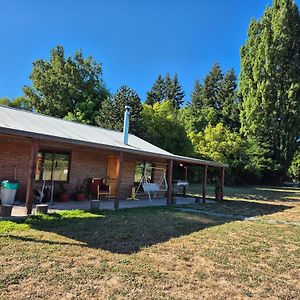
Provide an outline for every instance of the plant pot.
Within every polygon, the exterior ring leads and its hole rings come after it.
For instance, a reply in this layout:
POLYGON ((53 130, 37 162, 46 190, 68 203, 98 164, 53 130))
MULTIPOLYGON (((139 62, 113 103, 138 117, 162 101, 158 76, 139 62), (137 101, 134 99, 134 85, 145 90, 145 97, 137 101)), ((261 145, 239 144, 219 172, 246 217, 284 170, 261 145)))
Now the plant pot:
POLYGON ((223 193, 221 192, 215 192, 215 200, 218 201, 222 201, 223 199, 223 193))
POLYGON ((78 201, 84 201, 86 199, 86 195, 82 193, 77 193, 75 196, 75 200, 78 201))
POLYGON ((69 194, 59 194, 58 197, 58 201, 61 202, 67 202, 69 199, 69 194))

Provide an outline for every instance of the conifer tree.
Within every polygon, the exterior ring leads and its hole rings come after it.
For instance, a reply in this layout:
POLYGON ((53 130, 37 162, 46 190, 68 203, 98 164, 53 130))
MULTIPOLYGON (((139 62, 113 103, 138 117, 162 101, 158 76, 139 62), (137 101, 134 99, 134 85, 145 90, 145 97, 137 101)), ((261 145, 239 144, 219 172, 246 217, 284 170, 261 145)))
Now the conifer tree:
POLYGON ((280 177, 285 174, 296 147, 297 135, 300 129, 300 19, 298 9, 293 0, 273 0, 273 7, 268 7, 260 20, 252 20, 249 27, 247 41, 241 49, 241 69, 239 91, 242 98, 241 117, 241 131, 247 136, 256 138, 260 141, 268 144, 270 157, 278 164, 280 177))
POLYGON ((233 69, 231 69, 225 74, 220 82, 218 93, 218 98, 220 106, 220 121, 232 130, 240 130, 239 113, 239 103, 236 89, 237 89, 236 75, 233 69))
POLYGON ((172 81, 171 81, 169 97, 168 99, 171 100, 175 109, 179 109, 180 107, 183 103, 184 102, 183 99, 185 95, 184 90, 183 92, 182 87, 179 82, 177 73, 176 72, 172 81))
POLYGON ((194 84, 194 88, 193 91, 191 95, 191 103, 194 107, 195 108, 199 109, 203 107, 202 92, 202 87, 199 80, 196 80, 194 84))
POLYGON ((217 62, 212 68, 208 75, 205 78, 203 84, 202 92, 203 104, 206 107, 212 107, 218 110, 220 109, 220 105, 218 97, 220 83, 223 78, 223 74, 219 64, 217 62))
POLYGON ((97 124, 101 127, 122 131, 123 129, 124 114, 125 110, 125 105, 130 105, 130 119, 129 132, 135 134, 139 136, 143 136, 142 121, 142 112, 143 108, 141 102, 141 100, 135 91, 130 88, 126 86, 122 86, 115 94, 111 99, 109 98, 103 101, 101 109, 97 118, 96 119, 97 124))
POLYGON ((167 99, 171 100, 172 94, 172 80, 169 73, 167 73, 165 77, 165 81, 164 79, 165 85, 165 99, 167 99))
POLYGON ((149 92, 147 92, 147 100, 146 98, 145 104, 151 105, 153 106, 156 102, 161 103, 165 98, 165 83, 164 79, 160 74, 149 92))

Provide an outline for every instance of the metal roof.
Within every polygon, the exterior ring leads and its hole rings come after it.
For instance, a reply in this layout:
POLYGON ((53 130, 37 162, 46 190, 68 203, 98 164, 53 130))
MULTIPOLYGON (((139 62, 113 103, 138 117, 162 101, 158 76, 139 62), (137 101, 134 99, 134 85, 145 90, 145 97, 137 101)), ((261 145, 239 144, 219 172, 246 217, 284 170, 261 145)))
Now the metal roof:
POLYGON ((86 125, 36 113, 0 105, 0 133, 36 138, 46 140, 60 141, 72 144, 78 144, 131 153, 135 153, 175 160, 188 163, 224 167, 228 166, 226 164, 175 155, 160 148, 132 134, 129 134, 128 145, 123 143, 123 133, 94 126, 86 125))

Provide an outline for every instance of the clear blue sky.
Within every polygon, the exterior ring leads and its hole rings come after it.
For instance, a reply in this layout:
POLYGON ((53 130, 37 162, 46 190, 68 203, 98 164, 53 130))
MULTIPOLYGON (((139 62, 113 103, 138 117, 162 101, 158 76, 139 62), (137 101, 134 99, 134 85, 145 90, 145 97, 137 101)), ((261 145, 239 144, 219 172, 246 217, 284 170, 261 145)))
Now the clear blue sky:
POLYGON ((125 83, 136 90, 143 100, 158 74, 177 73, 188 98, 195 80, 203 78, 215 62, 220 62, 222 68, 226 70, 232 67, 239 73, 239 50, 246 38, 247 28, 252 17, 258 18, 262 15, 267 4, 271 4, 272 0, 217 0, 213 1, 201 0, 74 0, 53 0, 49 1, 33 0, 0 0, 0 42, 0 97, 15 97, 21 95, 23 84, 30 84, 29 78, 33 61, 40 58, 49 59, 49 50, 57 45, 64 45, 67 54, 73 54, 75 50, 82 49, 84 55, 90 55, 103 64, 103 79, 112 93, 125 83))

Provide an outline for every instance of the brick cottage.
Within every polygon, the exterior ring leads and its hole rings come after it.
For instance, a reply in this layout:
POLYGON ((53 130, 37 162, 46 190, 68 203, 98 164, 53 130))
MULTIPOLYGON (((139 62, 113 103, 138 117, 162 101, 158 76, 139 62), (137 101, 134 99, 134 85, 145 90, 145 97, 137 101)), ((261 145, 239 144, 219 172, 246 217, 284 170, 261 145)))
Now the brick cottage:
POLYGON ((226 164, 175 155, 131 134, 128 134, 129 118, 129 108, 125 110, 124 133, 77 123, 22 110, 0 106, 0 179, 16 179, 21 184, 17 195, 18 199, 26 201, 27 212, 31 214, 33 198, 33 190, 39 188, 44 180, 52 180, 55 184, 62 183, 69 192, 73 194, 86 177, 106 179, 112 193, 115 208, 119 208, 119 200, 130 196, 134 184, 137 165, 143 165, 148 164, 154 167, 151 175, 151 182, 158 182, 163 168, 167 170, 167 195, 166 200, 168 205, 172 204, 172 180, 173 166, 175 162, 187 166, 198 166, 203 167, 203 181, 202 194, 205 199, 207 171, 207 167, 215 167, 220 169, 221 186, 224 186, 224 171, 226 164))

